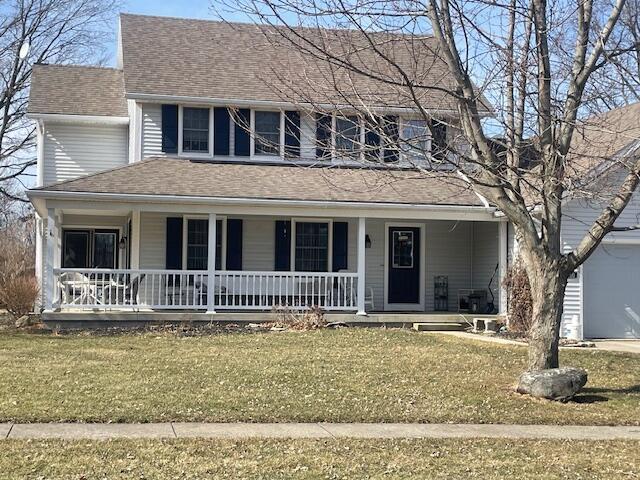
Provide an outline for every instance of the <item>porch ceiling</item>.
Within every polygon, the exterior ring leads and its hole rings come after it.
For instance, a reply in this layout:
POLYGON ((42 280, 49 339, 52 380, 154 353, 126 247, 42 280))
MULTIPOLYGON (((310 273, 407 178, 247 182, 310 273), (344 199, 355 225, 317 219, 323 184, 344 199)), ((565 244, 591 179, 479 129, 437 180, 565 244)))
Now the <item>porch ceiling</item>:
POLYGON ((309 167, 206 162, 171 158, 151 158, 127 166, 44 187, 30 191, 38 196, 45 196, 46 192, 90 193, 126 195, 140 195, 234 199, 265 199, 291 201, 345 202, 379 204, 438 206, 463 206, 484 207, 483 203, 464 180, 453 173, 440 172, 431 176, 408 170, 383 170, 356 168, 317 168, 309 167))

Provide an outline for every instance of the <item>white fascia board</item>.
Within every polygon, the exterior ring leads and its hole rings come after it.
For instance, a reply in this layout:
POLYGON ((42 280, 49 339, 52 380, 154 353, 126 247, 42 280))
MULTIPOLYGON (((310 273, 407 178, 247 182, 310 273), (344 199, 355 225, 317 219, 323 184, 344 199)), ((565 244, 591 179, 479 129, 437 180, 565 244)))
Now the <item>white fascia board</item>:
MULTIPOLYGON (((233 106, 244 107, 290 109, 301 108, 334 110, 335 109, 343 109, 347 110, 354 107, 348 104, 341 105, 333 104, 313 104, 306 102, 294 103, 294 102, 220 98, 201 97, 166 95, 139 93, 132 92, 125 95, 127 99, 137 100, 142 102, 155 103, 172 103, 179 104, 183 103, 204 105, 223 106, 233 106)), ((417 108, 400 107, 372 106, 370 110, 381 113, 414 114, 417 112, 417 108)), ((425 108, 428 112, 435 114, 457 115, 458 111, 449 109, 433 109, 425 108)), ((481 118, 492 114, 483 112, 480 116, 481 118)))
POLYGON ((318 214, 345 217, 360 216, 403 218, 429 218, 454 219, 459 218, 497 221, 494 208, 481 206, 433 205, 384 203, 294 200, 242 198, 186 196, 134 194, 129 195, 106 193, 49 191, 45 190, 28 190, 27 195, 35 206, 42 200, 49 202, 54 200, 67 201, 67 208, 82 208, 90 202, 100 202, 104 209, 104 202, 136 204, 145 204, 143 209, 163 211, 168 205, 183 210, 185 205, 191 205, 190 212, 197 205, 202 207, 203 211, 210 211, 212 206, 239 213, 246 210, 246 214, 281 214, 285 211, 304 210, 309 214, 318 214))
POLYGON ((51 123, 65 123, 88 124, 117 125, 129 125, 129 116, 115 116, 81 115, 59 114, 30 113, 26 116, 31 119, 45 121, 51 123))

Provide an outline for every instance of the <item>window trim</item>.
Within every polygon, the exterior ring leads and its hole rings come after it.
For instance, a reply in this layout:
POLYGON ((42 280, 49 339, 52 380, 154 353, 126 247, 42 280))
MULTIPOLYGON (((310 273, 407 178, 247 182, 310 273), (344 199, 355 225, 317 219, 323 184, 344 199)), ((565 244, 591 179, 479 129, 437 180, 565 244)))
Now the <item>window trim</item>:
POLYGON ((302 217, 295 218, 291 218, 291 230, 292 234, 291 238, 290 255, 290 272, 304 273, 295 269, 296 257, 297 223, 324 223, 328 225, 327 271, 325 272, 313 272, 316 273, 327 273, 332 272, 333 266, 332 262, 333 258, 333 224, 334 220, 330 218, 302 217))
MULTIPOLYGON (((182 236, 183 247, 182 250, 182 270, 187 270, 188 234, 188 220, 209 220, 208 215, 183 215, 182 236)), ((221 269, 216 271, 222 271, 226 270, 227 233, 227 216, 216 215, 216 220, 221 220, 222 224, 221 249, 220 253, 221 257, 220 261, 221 269)))
POLYGON ((213 107, 206 105, 192 104, 180 104, 178 107, 178 156, 183 156, 193 158, 209 158, 213 157, 214 128, 213 113, 213 107), (209 122, 208 123, 208 148, 207 152, 196 152, 184 151, 183 146, 183 141, 184 137, 183 133, 184 127, 184 108, 196 108, 207 109, 209 114, 208 115, 209 122))

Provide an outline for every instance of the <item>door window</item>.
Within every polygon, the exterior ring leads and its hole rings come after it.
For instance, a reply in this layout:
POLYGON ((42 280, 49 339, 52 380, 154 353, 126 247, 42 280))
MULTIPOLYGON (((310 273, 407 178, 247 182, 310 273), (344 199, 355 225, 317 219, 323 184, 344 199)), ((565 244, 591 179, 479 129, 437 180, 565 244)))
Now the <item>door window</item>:
POLYGON ((392 253, 393 263, 393 268, 413 268, 414 260, 414 231, 407 231, 395 230, 393 233, 393 244, 392 242, 393 249, 392 253))

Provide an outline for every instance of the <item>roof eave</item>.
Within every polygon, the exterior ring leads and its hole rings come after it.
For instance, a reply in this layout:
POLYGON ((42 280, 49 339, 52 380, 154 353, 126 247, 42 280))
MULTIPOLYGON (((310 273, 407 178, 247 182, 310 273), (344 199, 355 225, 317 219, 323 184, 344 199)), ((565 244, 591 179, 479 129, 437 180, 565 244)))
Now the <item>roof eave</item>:
POLYGON ((62 123, 92 124, 115 125, 129 125, 129 116, 97 115, 66 114, 50 113, 27 112, 27 118, 34 120, 40 120, 49 122, 62 123))

